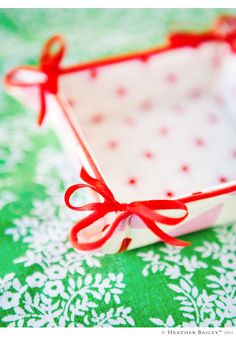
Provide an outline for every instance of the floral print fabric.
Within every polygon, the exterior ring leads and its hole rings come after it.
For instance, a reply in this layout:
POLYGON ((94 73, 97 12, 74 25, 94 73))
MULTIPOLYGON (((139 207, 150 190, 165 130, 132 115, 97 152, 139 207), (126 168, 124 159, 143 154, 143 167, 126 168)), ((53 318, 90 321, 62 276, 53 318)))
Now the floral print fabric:
MULTIPOLYGON (((63 197, 65 189, 78 180, 78 174, 75 173, 52 132, 45 126, 39 130, 36 126, 34 116, 13 99, 2 92, 0 98, 0 243, 0 327, 91 327, 95 326, 130 327, 187 327, 194 326, 213 327, 236 326, 236 224, 214 228, 188 235, 184 238, 192 242, 192 246, 187 248, 175 248, 161 243, 114 256, 92 255, 85 255, 77 253, 71 248, 67 238, 68 231, 74 221, 79 219, 78 214, 70 211, 64 206, 63 197)), ((3 49, 4 60, 0 60, 2 71, 21 63, 27 63, 31 56, 35 56, 39 43, 52 33, 49 28, 45 13, 45 27, 39 31, 40 11, 36 13, 7 11, 1 10, 0 35, 8 34, 9 43, 17 42, 14 54, 7 44, 3 49), (24 25, 31 25, 32 38, 27 37, 24 25), (14 30, 17 25, 22 27, 18 37, 14 30), (28 39, 29 50, 25 51, 24 45, 28 39)), ((55 21, 55 28, 60 24, 62 31, 68 32, 68 26, 76 23, 80 19, 87 34, 85 39, 91 39, 91 30, 99 23, 104 30, 102 37, 106 37, 106 24, 113 18, 114 23, 121 14, 120 11, 77 12, 74 16, 69 12, 58 11, 55 21), (91 26, 85 23, 91 18, 96 18, 91 26)), ((156 36, 161 24, 167 30, 167 18, 184 17, 191 22, 193 14, 192 10, 185 12, 167 11, 152 13, 147 21, 145 11, 130 11, 122 12, 128 22, 140 22, 141 17, 151 30, 155 27, 156 36)), ((201 12, 201 20, 208 21, 216 15, 217 11, 210 10, 201 12)), ((135 42, 137 48, 143 44, 148 37, 151 43, 152 37, 144 34, 135 42)), ((103 50, 109 50, 109 40, 103 39, 103 50)), ((69 38, 77 42, 77 35, 74 30, 69 38)), ((89 47, 86 58, 91 58, 93 53, 89 47)), ((113 33, 119 34, 122 38, 122 32, 115 27, 113 33)), ((97 56, 102 53, 97 46, 97 56)), ((85 198, 80 197, 81 204, 85 198)))

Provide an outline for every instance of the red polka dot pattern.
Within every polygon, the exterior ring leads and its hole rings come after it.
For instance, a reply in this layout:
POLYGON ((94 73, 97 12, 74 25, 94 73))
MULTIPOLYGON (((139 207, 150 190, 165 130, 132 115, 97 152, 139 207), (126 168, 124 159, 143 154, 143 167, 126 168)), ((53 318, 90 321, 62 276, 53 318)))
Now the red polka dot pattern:
POLYGON ((104 119, 103 115, 99 113, 95 114, 91 117, 91 123, 96 124, 97 124, 101 123, 104 119))
POLYGON ((181 167, 181 171, 185 173, 189 172, 189 166, 187 165, 182 165, 181 167))
POLYGON ((127 92, 125 88, 124 87, 120 87, 116 89, 116 94, 121 97, 125 96, 127 92))
POLYGON ((76 83, 70 91, 70 102, 77 114, 79 123, 87 138, 89 146, 108 183, 121 198, 126 201, 155 199, 161 197, 173 197, 200 191, 215 185, 223 184, 236 179, 236 152, 235 141, 236 119, 236 79, 233 83, 230 69, 224 77, 224 87, 217 83, 218 74, 222 74, 225 53, 216 56, 213 47, 201 47, 201 53, 195 55, 194 50, 183 51, 175 51, 175 57, 165 54, 168 58, 164 61, 163 55, 107 67, 90 70, 87 74, 78 75, 76 83), (212 75, 214 75, 214 89, 212 85, 212 75), (183 55, 183 60, 177 57, 183 55))
POLYGON ((166 127, 160 127, 158 130, 158 131, 161 136, 165 136, 169 134, 169 129, 166 127))
POLYGON ((220 183, 226 183, 228 181, 226 177, 222 176, 219 178, 220 183))
POLYGON ((154 156, 152 152, 148 151, 147 150, 144 154, 145 158, 148 159, 153 159, 154 156))
POLYGON ((195 144, 200 147, 203 147, 205 145, 205 141, 201 138, 196 138, 195 140, 195 144))
POLYGON ((111 140, 111 142, 110 140, 108 144, 109 148, 114 149, 118 147, 118 142, 114 140, 111 140))
POLYGON ((170 198, 174 196, 173 192, 169 191, 167 191, 166 194, 166 196, 170 198))
POLYGON ((141 102, 140 106, 141 110, 146 111, 150 110, 152 108, 153 104, 151 100, 145 100, 141 102))
POLYGON ((175 84, 177 81, 177 75, 174 73, 168 73, 166 76, 166 80, 171 84, 175 84))
POLYGON ((234 151, 233 149, 232 156, 234 158, 236 158, 236 148, 234 151))
POLYGON ((129 184, 131 185, 135 185, 137 182, 138 181, 134 178, 130 178, 128 181, 129 184))

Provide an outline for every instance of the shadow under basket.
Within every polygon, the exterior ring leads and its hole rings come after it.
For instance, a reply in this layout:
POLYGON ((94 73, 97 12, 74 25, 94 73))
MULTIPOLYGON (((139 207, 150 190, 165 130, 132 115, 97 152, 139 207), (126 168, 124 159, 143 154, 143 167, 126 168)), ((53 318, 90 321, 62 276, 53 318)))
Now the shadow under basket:
POLYGON ((46 118, 58 134, 60 140, 69 152, 78 171, 83 165, 81 184, 70 186, 66 193, 65 200, 68 207, 80 211, 88 211, 87 216, 79 220, 71 230, 70 239, 75 249, 89 252, 98 250, 104 253, 114 253, 154 243, 163 240, 173 245, 187 246, 175 237, 208 227, 236 221, 236 55, 235 51, 236 31, 235 18, 219 18, 213 30, 199 34, 179 33, 170 35, 165 46, 142 52, 62 68, 59 64, 64 51, 63 39, 58 36, 51 38, 44 48, 38 68, 20 67, 8 72, 5 80, 6 86, 33 109, 41 108, 41 121, 46 113, 46 118), (82 207, 72 203, 73 192, 88 189, 88 205, 82 207), (56 43, 59 47, 54 56, 51 50, 56 43))

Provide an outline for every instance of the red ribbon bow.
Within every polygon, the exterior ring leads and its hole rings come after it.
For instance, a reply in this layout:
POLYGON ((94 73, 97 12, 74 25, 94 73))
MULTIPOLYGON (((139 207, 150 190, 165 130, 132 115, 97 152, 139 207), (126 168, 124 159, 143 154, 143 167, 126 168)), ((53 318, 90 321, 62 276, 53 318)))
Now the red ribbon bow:
POLYGON ((85 183, 75 184, 68 188, 65 194, 65 203, 70 209, 78 211, 92 211, 92 213, 75 224, 72 228, 70 234, 70 240, 74 248, 85 251, 97 249, 103 246, 113 234, 122 221, 132 215, 138 216, 153 233, 162 240, 169 244, 176 246, 187 246, 191 243, 176 239, 166 233, 159 228, 156 223, 160 223, 172 226, 176 225, 185 220, 188 215, 188 210, 185 204, 178 200, 157 200, 139 201, 128 203, 118 203, 110 190, 102 179, 93 179, 82 167, 81 176, 85 183), (111 212, 120 212, 119 214, 110 225, 107 225, 102 229, 106 231, 99 240, 91 242, 78 242, 78 233, 111 212), (83 188, 89 188, 104 198, 104 202, 97 202, 91 203, 81 206, 73 206, 70 201, 72 195, 78 190, 83 188), (180 217, 171 217, 155 212, 158 210, 181 210, 185 213, 180 217))
POLYGON ((58 35, 55 35, 48 40, 45 45, 39 60, 39 67, 24 66, 20 67, 14 69, 6 75, 6 84, 23 87, 32 87, 37 86, 40 91, 40 111, 38 117, 38 124, 41 125, 46 114, 46 97, 47 93, 57 94, 57 89, 58 77, 61 71, 59 66, 62 59, 65 53, 65 43, 62 37, 58 35), (31 73, 33 77, 31 80, 24 78, 20 76, 21 72, 31 73))

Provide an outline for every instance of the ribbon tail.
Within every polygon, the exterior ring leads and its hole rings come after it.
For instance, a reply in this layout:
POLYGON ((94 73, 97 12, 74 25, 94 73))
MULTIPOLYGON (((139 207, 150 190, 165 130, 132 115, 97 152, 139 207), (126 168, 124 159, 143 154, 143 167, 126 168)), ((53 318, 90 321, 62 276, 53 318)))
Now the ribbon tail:
POLYGON ((182 239, 177 239, 173 237, 166 233, 155 224, 156 223, 148 219, 146 219, 142 217, 142 219, 150 230, 158 237, 163 241, 173 246, 176 246, 183 247, 191 245, 191 243, 186 241, 180 240, 182 239))
POLYGON ((42 86, 40 88, 40 110, 37 121, 38 125, 41 126, 45 117, 46 113, 46 100, 44 90, 42 86))

